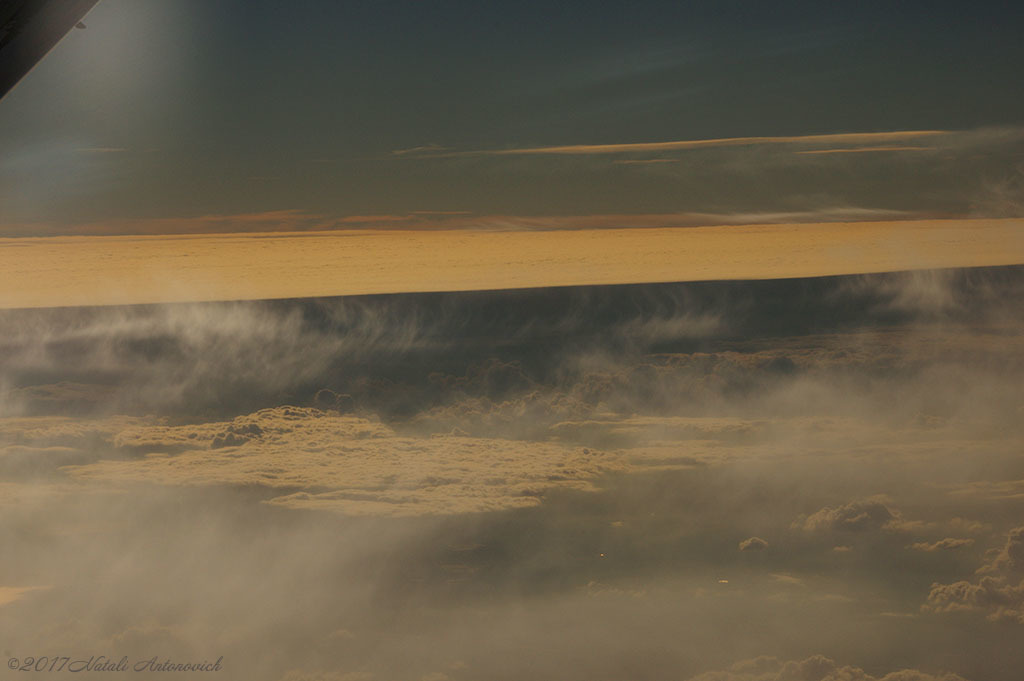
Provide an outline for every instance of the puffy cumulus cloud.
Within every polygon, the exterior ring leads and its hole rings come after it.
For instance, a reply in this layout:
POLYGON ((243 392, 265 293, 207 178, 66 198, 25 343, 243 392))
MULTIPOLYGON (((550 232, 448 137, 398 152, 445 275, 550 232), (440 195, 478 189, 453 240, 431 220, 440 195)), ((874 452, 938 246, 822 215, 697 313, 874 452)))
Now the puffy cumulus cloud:
POLYGON ((128 454, 175 453, 198 447, 214 448, 214 440, 222 440, 238 431, 245 432, 245 428, 248 424, 242 419, 237 419, 229 423, 208 423, 185 426, 147 425, 130 427, 116 434, 113 439, 113 444, 116 449, 128 454))
MULTIPOLYGON (((205 448, 212 449, 241 445, 252 440, 272 441, 294 431, 297 423, 308 423, 310 419, 328 417, 329 413, 318 409, 288 406, 283 406, 237 417, 229 422, 217 422, 172 426, 159 424, 130 427, 118 433, 113 441, 116 448, 135 454, 161 453, 166 454, 205 448)), ((336 421, 337 433, 347 438, 363 439, 370 437, 384 437, 392 432, 385 427, 361 418, 349 418, 336 421)))
POLYGON ((907 547, 913 550, 927 552, 931 552, 957 550, 974 544, 974 540, 970 538, 945 538, 931 543, 925 542, 915 542, 907 547))
POLYGON ((35 478, 53 475, 60 466, 87 463, 103 455, 109 448, 109 443, 123 430, 148 421, 144 419, 129 417, 113 417, 102 419, 83 419, 64 417, 24 417, 0 419, 0 473, 12 479, 35 478))
POLYGON ((783 661, 775 657, 765 656, 739 662, 735 664, 727 670, 706 672, 690 679, 690 681, 965 681, 962 676, 949 672, 931 673, 917 670, 905 669, 891 672, 879 677, 869 674, 862 669, 851 666, 840 666, 833 660, 822 655, 814 655, 800 661, 783 661))
POLYGON ((738 547, 740 551, 748 552, 753 551, 762 551, 768 548, 768 542, 758 537, 751 537, 740 542, 739 543, 738 547))
POLYGON ((442 514, 496 510, 535 505, 546 491, 557 489, 593 490, 593 480, 602 474, 625 468, 621 457, 584 448, 545 443, 452 436, 421 438, 401 437, 385 425, 353 416, 343 416, 310 408, 282 407, 263 410, 228 422, 186 426, 158 426, 132 429, 120 438, 122 445, 150 452, 144 458, 101 461, 67 468, 76 479, 185 485, 258 486, 289 493, 272 498, 269 503, 292 508, 330 509, 353 515, 409 515, 442 514))
POLYGON ((867 532, 886 531, 893 532, 905 530, 916 525, 904 520, 900 511, 891 507, 886 497, 873 497, 861 500, 857 500, 838 507, 825 507, 809 516, 799 518, 793 523, 793 527, 809 532, 867 532))
POLYGON ((987 619, 998 622, 1003 621, 1024 624, 1024 580, 1015 585, 1008 583, 1006 579, 986 576, 974 583, 963 580, 948 584, 933 584, 923 609, 930 612, 941 613, 960 611, 985 611, 987 619))
POLYGON ((1024 624, 1024 526, 1009 530, 1004 546, 993 554, 992 561, 980 567, 977 573, 983 575, 976 583, 965 580, 947 584, 934 583, 922 610, 938 613, 961 611, 976 611, 985 613, 988 620, 1024 624))
POLYGON ((1024 576, 1024 526, 1020 526, 1009 531, 1004 545, 991 563, 981 568, 978 573, 1006 573, 1014 575, 1020 574, 1024 576))
POLYGON ((37 448, 64 447, 82 451, 87 451, 107 444, 118 434, 141 424, 153 423, 154 419, 121 416, 98 419, 83 419, 68 417, 54 416, 50 417, 17 417, 0 419, 0 446, 21 446, 37 448))

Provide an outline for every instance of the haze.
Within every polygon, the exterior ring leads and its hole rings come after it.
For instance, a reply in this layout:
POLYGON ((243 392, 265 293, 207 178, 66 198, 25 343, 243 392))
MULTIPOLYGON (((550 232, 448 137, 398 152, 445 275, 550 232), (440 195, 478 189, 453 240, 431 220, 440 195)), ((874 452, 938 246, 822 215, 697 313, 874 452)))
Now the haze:
MULTIPOLYGON (((281 681, 1019 681, 1024 664, 1024 142, 1024 11, 1001 2, 939 3, 519 2, 103 0, 0 104, 0 646, 11 678, 64 678, 52 660, 212 665, 218 672, 128 672, 143 677, 281 681)), ((0 39, 18 29, 22 17, 2 17, 0 39)), ((104 668, 88 678, 125 678, 104 668)))

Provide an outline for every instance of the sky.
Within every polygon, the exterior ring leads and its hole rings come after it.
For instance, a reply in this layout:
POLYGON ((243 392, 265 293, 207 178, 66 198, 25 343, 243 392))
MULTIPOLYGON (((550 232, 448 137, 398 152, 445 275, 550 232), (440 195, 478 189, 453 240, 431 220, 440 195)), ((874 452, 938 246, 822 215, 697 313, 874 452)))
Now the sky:
POLYGON ((0 229, 4 236, 91 233, 195 232, 210 229, 203 216, 238 216, 231 230, 265 229, 276 214, 281 228, 412 227, 517 225, 530 217, 699 213, 703 215, 798 214, 829 220, 840 214, 1001 218, 1019 213, 1024 137, 1024 95, 1017 85, 1024 13, 1007 3, 903 3, 863 3, 841 9, 810 3, 639 3, 594 7, 589 3, 295 3, 177 0, 104 0, 86 16, 88 29, 72 31, 4 100, 0 115, 0 229), (664 143, 727 139, 695 146, 664 143), (844 135, 902 133, 874 139, 844 135))
POLYGON ((213 678, 276 681, 1020 681, 1024 624, 1024 93, 1024 12, 1008 3, 664 3, 276 2, 257 0, 103 0, 0 104, 0 655, 14 679, 23 670, 59 679, 94 662, 126 660, 142 679, 158 664, 220 665, 213 678))

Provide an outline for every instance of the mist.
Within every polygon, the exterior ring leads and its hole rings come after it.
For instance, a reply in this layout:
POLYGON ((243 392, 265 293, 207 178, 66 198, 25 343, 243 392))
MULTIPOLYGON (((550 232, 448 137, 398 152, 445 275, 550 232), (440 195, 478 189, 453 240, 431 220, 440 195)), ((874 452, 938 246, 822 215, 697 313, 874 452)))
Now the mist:
POLYGON ((1024 267, 1000 267, 799 279, 607 286, 242 302, 0 311, 0 613, 0 646, 9 659, 48 656, 221 663, 217 678, 329 681, 363 679, 804 679, 1016 680, 1024 658, 1017 644, 1024 625, 1024 460, 1024 343, 1019 313, 1024 267))

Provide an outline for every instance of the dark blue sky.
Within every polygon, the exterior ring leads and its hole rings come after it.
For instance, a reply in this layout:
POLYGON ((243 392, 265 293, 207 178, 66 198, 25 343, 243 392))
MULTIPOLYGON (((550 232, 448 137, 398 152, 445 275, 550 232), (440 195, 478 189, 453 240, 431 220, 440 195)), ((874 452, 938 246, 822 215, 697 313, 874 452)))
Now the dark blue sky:
POLYGON ((1016 128, 1024 123, 1022 11, 1012 3, 854 3, 840 10, 828 3, 350 2, 203 0, 103 0, 87 18, 88 30, 72 32, 0 105, 0 222, 58 224, 292 210, 334 217, 447 210, 510 215, 817 210, 827 206, 963 212, 990 186, 1011 182, 1022 159, 1016 128), (620 164, 650 158, 618 155, 526 157, 394 155, 393 151, 427 146, 451 153, 536 147, 905 130, 949 130, 958 134, 929 144, 927 154, 894 151, 807 157, 750 147, 659 156, 661 163, 620 164))

